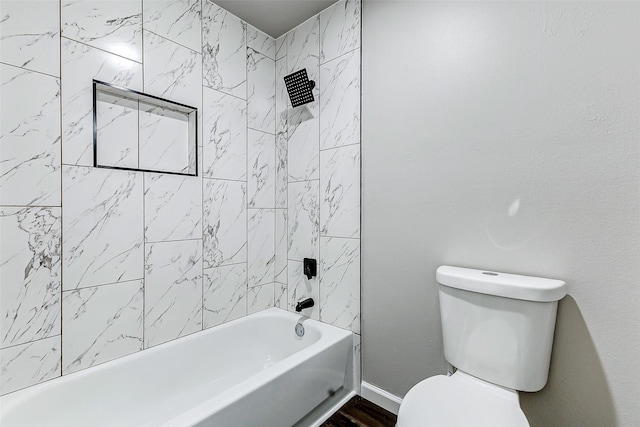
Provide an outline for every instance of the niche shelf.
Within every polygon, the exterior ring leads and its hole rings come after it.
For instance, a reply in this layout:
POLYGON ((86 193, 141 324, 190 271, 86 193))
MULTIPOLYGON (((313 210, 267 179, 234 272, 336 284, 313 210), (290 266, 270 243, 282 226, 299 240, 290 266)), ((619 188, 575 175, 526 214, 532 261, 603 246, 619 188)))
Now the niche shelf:
POLYGON ((93 145, 94 167, 193 176, 197 176, 197 108, 99 81, 93 79, 93 145))

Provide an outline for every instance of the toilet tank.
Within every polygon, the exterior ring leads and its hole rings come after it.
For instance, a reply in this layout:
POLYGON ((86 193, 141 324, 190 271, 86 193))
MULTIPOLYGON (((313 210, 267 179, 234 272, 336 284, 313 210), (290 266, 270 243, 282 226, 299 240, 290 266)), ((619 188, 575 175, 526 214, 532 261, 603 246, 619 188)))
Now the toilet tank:
POLYGON ((515 390, 534 392, 543 388, 547 381, 554 333, 558 300, 566 296, 566 285, 563 281, 441 265, 437 270, 436 277, 440 285, 439 291, 445 358, 456 368, 483 380, 515 390))

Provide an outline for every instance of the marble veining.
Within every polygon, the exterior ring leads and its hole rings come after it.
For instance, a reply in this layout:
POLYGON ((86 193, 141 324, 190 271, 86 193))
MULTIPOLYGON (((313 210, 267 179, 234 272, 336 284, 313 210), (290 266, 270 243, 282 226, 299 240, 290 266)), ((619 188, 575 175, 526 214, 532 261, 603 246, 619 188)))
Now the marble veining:
POLYGON ((249 288, 248 293, 248 314, 255 313, 275 306, 275 302, 274 283, 271 283, 263 285, 249 288))
POLYGON ((321 221, 320 226, 321 234, 336 237, 352 237, 356 238, 360 236, 360 145, 356 144, 321 152, 320 162, 321 166, 320 192, 320 215, 321 221))
POLYGON ((0 158, 0 204, 22 206, 59 206, 61 202, 60 193, 61 160, 60 155, 61 133, 60 122, 60 79, 53 77, 11 66, 0 64, 0 108, 2 112, 2 119, 0 123, 0 150, 2 154, 0 158))
POLYGON ((360 188, 360 34, 360 1, 342 0, 276 40, 276 208, 288 207, 284 210, 276 209, 275 305, 292 311, 299 300, 309 297, 315 298, 316 307, 303 314, 359 332, 360 277, 359 272, 360 188), (315 102, 291 109, 282 77, 305 67, 310 79, 316 81, 315 102), (315 278, 308 281, 301 272, 303 257, 318 257, 320 282, 315 278), (287 237, 287 252, 283 252, 280 242, 283 231, 287 237), (335 234, 353 239, 322 237, 335 234), (283 254, 289 261, 282 262, 283 254), (284 181, 281 173, 287 171, 284 181))
POLYGON ((138 143, 139 149, 139 168, 146 170, 185 173, 195 173, 195 168, 193 153, 196 145, 190 144, 189 125, 189 118, 187 114, 145 103, 139 101, 139 109, 138 113, 139 121, 138 143))
POLYGON ((288 289, 287 285, 282 283, 274 283, 274 295, 275 293, 274 302, 274 306, 285 310, 289 310, 288 289))
POLYGON ((96 98, 97 152, 97 160, 99 165, 133 168, 137 169, 139 164, 138 147, 138 128, 139 124, 138 101, 133 100, 110 94, 98 92, 96 98))
POLYGON ((203 317, 204 323, 204 328, 209 328, 247 315, 247 263, 236 264, 209 269, 204 269, 204 313, 203 317))
POLYGON ((247 108, 246 101, 224 93, 204 87, 203 92, 204 123, 205 137, 203 143, 203 151, 204 177, 237 180, 246 180, 247 160, 247 108))
POLYGON ((138 63, 68 39, 62 38, 62 45, 62 123, 63 127, 62 144, 62 164, 93 166, 93 106, 92 83, 93 79, 136 90, 142 92, 142 65, 138 63))
POLYGON ((269 283, 274 282, 274 266, 275 258, 274 254, 275 246, 275 211, 272 209, 249 209, 248 214, 248 286, 252 287, 269 283))
POLYGON ((201 0, 145 0, 143 3, 143 14, 144 20, 143 25, 145 29, 185 46, 197 52, 201 52, 201 0))
POLYGON ((289 105, 289 99, 284 82, 284 76, 288 74, 287 67, 287 59, 285 57, 276 61, 276 185, 276 208, 287 208, 287 186, 289 178, 288 173, 288 127, 289 105))
POLYGON ((173 240, 196 239, 202 237, 202 178, 152 173, 145 173, 144 181, 145 187, 144 191, 145 209, 145 241, 152 242, 173 240))
POLYGON ((170 40, 145 30, 144 35, 144 84, 145 92, 157 96, 200 109, 202 104, 202 55, 170 40))
POLYGON ((295 306, 300 301, 309 298, 313 298, 315 303, 313 307, 303 310, 301 314, 314 319, 319 320, 320 306, 321 303, 320 298, 318 282, 318 278, 307 279, 303 272, 303 265, 302 261, 298 261, 288 260, 288 295, 289 299, 288 308, 289 311, 295 311, 295 306))
POLYGON ((143 346, 143 280, 130 281, 63 292, 62 373, 67 374, 142 350, 143 346))
POLYGON ((64 271, 63 290, 67 290, 142 278, 143 274, 143 192, 142 173, 71 166, 63 166, 63 267, 64 271))
POLYGON ((33 385, 61 376, 61 339, 59 335, 40 340, 7 348, 0 350, 0 395, 8 393, 33 385))
POLYGON ((251 49, 262 54, 275 61, 276 49, 276 40, 270 36, 250 25, 247 25, 247 48, 251 49))
POLYGON ((320 36, 321 42, 320 59, 322 63, 329 61, 345 53, 360 47, 361 27, 361 0, 342 0, 320 13, 320 36))
MULTIPOLYGON (((298 300, 313 297, 317 305, 302 314, 360 333, 360 50, 361 0, 343 0, 275 40, 207 0, 62 0, 44 2, 35 10, 25 1, 3 1, 0 23, 0 51, 2 95, 0 186, 0 212, 3 237, 0 247, 0 337, 0 395, 139 351, 274 306, 293 311, 298 300), (199 177, 94 169, 93 164, 92 82, 93 78, 197 107, 198 111, 199 177), (282 77, 303 67, 315 83, 315 102, 292 109, 282 77), (307 281, 302 272, 302 257, 318 258, 318 277, 307 281), (13 105, 27 94, 28 102, 13 105)), ((99 157, 114 165, 183 171, 193 160, 193 151, 182 150, 177 142, 186 134, 186 121, 160 110, 122 101, 98 102, 98 136, 101 141, 99 157)))
POLYGON ((278 60, 282 58, 285 58, 287 54, 287 34, 283 35, 276 39, 275 46, 275 59, 278 60))
POLYGON ((142 61, 142 2, 138 0, 120 0, 116 1, 104 0, 61 0, 61 24, 63 36, 138 62, 142 61))
POLYGON ((61 0, 61 16, 62 36, 138 62, 142 62, 142 2, 138 0, 121 0, 117 1, 101 0, 88 1, 84 0, 61 0))
POLYGON ((287 57, 276 60, 276 81, 275 85, 276 93, 276 133, 286 133, 288 130, 288 118, 290 106, 290 101, 284 80, 284 77, 289 74, 287 66, 287 57))
POLYGON ((360 333, 360 239, 329 238, 321 237, 320 242, 320 250, 322 255, 319 266, 320 292, 320 320, 342 328, 349 329, 356 333, 360 333))
POLYGON ((2 238, 0 242, 0 280, 2 284, 0 291, 0 348, 28 342, 60 334, 61 252, 61 208, 20 208, 0 207, 0 227, 2 238))
POLYGON ((288 184, 288 139, 286 133, 277 133, 275 140, 276 161, 275 180, 275 204, 276 208, 286 208, 288 198, 287 194, 288 184))
POLYGON ((248 129, 248 160, 249 164, 248 195, 248 206, 252 208, 271 208, 275 207, 276 158, 275 135, 248 129))
POLYGON ((202 330, 202 307, 203 303, 202 294, 202 240, 188 240, 147 244, 145 260, 145 329, 144 334, 146 348, 202 330))
POLYGON ((355 50, 321 66, 320 77, 323 83, 320 96, 320 150, 352 144, 360 143, 360 50, 355 50))
POLYGON ((203 34, 203 85, 246 100, 246 81, 247 77, 246 62, 246 24, 239 19, 213 3, 209 0, 202 0, 203 20, 202 30, 203 34))
POLYGON ((290 109, 289 108, 288 145, 288 182, 295 182, 318 179, 319 177, 319 106, 317 100, 311 103, 290 109))
POLYGON ((246 196, 246 182, 211 179, 205 178, 203 184, 203 201, 204 205, 203 214, 204 227, 203 231, 204 245, 204 268, 208 268, 239 263, 247 261, 247 219, 246 196))
POLYGON ((287 209, 276 209, 275 214, 275 281, 283 284, 287 284, 287 266, 288 246, 287 209))
POLYGON ((251 49, 247 49, 247 56, 248 116, 248 128, 275 134, 275 61, 251 49))
POLYGON ((38 2, 37 7, 33 7, 33 2, 16 0, 11 1, 6 0, 2 1, 2 10, 0 20, 0 62, 55 76, 60 76, 59 62, 60 58, 60 29, 59 6, 58 1, 50 1, 38 2))
POLYGON ((319 178, 318 164, 319 148, 319 88, 323 85, 319 80, 319 36, 318 31, 319 21, 317 17, 307 21, 288 33, 287 38, 287 60, 288 72, 293 72, 305 68, 310 80, 316 81, 316 86, 313 90, 315 101, 295 108, 288 109, 288 166, 289 182, 294 182, 315 179, 319 178))
MULTIPOLYGON (((320 41, 319 36, 319 18, 317 17, 306 21, 289 32, 286 37, 287 43, 286 54, 289 72, 293 72, 306 67, 309 80, 314 80, 318 83, 317 79, 318 75, 320 41)), ((315 96, 318 84, 314 90, 315 96)))
POLYGON ((301 260, 305 257, 313 257, 317 258, 318 253, 319 219, 319 204, 318 202, 319 182, 316 180, 289 184, 288 195, 289 204, 288 209, 288 259, 293 260, 301 260))

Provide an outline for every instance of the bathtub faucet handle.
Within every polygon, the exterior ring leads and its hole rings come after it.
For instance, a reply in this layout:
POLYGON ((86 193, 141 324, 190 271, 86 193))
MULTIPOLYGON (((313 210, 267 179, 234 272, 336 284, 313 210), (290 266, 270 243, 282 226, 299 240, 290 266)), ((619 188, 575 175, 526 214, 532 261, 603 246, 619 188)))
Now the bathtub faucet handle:
POLYGON ((314 301, 312 298, 308 298, 297 303, 295 308, 296 312, 300 312, 304 309, 313 307, 314 305, 314 301))
POLYGON ((308 258, 303 258, 303 273, 307 278, 309 280, 317 275, 317 263, 316 259, 308 258))

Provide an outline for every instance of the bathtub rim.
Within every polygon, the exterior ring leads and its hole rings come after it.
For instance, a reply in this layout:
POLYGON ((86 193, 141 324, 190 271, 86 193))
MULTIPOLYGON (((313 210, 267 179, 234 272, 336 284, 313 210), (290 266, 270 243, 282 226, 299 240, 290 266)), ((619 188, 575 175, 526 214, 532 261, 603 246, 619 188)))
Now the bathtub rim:
MULTIPOLYGON (((196 425, 204 420, 211 414, 221 410, 233 404, 247 394, 256 391, 277 377, 296 368, 318 354, 317 348, 323 349, 338 344, 342 341, 348 341, 348 347, 353 346, 353 332, 317 320, 302 316, 277 308, 272 308, 260 312, 282 313, 282 317, 298 318, 298 322, 304 323, 305 327, 311 326, 320 329, 320 338, 312 344, 293 354, 283 359, 269 368, 262 371, 250 377, 226 390, 223 396, 216 396, 201 402, 179 415, 164 422, 160 427, 175 427, 187 425, 196 425)), ((345 366, 345 383, 348 375, 347 365, 345 366)))
POLYGON ((305 362, 317 353, 318 348, 328 347, 348 338, 352 340, 353 332, 275 307, 249 315, 148 348, 75 372, 57 377, 42 383, 8 393, 0 397, 0 408, 2 415, 7 414, 39 394, 49 392, 65 381, 79 381, 95 373, 113 369, 119 366, 167 349, 173 348, 195 340, 206 339, 209 335, 218 333, 244 323, 255 321, 265 317, 277 317, 290 321, 292 333, 296 324, 300 322, 308 329, 318 330, 320 336, 316 341, 279 361, 270 367, 251 376, 232 386, 222 395, 218 395, 207 399, 186 410, 181 414, 163 421, 161 425, 174 425, 174 421, 180 421, 186 418, 193 420, 193 416, 199 413, 198 409, 209 404, 208 413, 222 409, 239 399, 242 395, 261 387, 272 379, 305 362), (211 401, 217 401, 214 406, 211 401))

